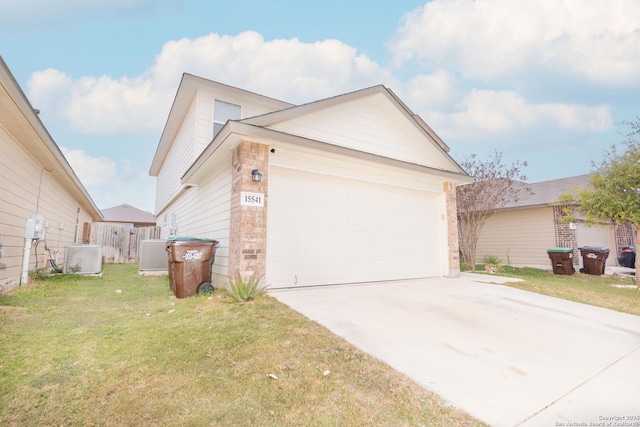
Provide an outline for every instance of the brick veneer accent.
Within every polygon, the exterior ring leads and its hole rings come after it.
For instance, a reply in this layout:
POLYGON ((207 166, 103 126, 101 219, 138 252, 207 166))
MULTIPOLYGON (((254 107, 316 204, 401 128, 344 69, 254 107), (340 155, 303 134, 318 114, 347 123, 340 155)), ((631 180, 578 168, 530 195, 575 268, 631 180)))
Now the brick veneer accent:
POLYGON ((624 224, 620 224, 615 227, 615 238, 617 247, 626 246, 630 245, 635 246, 637 237, 635 228, 631 224, 625 223, 624 224))
POLYGON ((456 193, 456 188, 455 184, 448 182, 444 182, 443 187, 446 197, 446 216, 448 235, 448 251, 449 273, 449 277, 460 277, 460 271, 459 246, 458 223, 456 193))
POLYGON ((243 278, 258 277, 264 276, 266 271, 266 239, 268 192, 268 162, 269 150, 268 146, 244 140, 233 152, 232 167, 231 221, 230 230, 228 274, 235 277, 239 271, 243 278), (241 192, 264 193, 264 207, 240 206, 241 192), (252 182, 251 171, 257 168, 262 174, 262 182, 252 182))
POLYGON ((568 206, 564 205, 562 206, 554 206, 553 208, 556 240, 556 246, 558 247, 573 248, 573 264, 578 266, 580 253, 577 248, 577 232, 576 228, 571 228, 571 223, 567 222, 560 222, 560 218, 566 215, 564 211, 568 206))

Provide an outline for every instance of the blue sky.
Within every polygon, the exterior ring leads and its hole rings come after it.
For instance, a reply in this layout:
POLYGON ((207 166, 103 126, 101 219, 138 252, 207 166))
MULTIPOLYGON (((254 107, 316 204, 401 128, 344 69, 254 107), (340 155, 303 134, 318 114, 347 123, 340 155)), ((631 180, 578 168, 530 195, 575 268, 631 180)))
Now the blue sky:
POLYGON ((628 129, 623 123, 640 117, 640 2, 633 0, 517 0, 450 0, 377 2, 328 0, 310 3, 286 0, 221 2, 204 0, 0 0, 0 53, 47 127, 100 209, 126 203, 153 213, 155 182, 147 173, 183 71, 294 103, 304 103, 382 83, 393 90, 442 137, 457 160, 474 153, 482 159, 499 150, 506 161, 528 161, 525 171, 530 183, 588 173, 612 143, 619 143, 628 129))

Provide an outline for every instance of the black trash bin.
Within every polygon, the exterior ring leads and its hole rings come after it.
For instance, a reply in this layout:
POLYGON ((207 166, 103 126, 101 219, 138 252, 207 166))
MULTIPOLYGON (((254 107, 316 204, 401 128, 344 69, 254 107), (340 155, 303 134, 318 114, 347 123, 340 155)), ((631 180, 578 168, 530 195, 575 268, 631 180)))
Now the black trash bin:
POLYGON ((214 240, 189 237, 176 237, 170 239, 167 245, 168 259, 169 280, 171 289, 177 298, 184 298, 192 296, 200 292, 208 292, 213 291, 213 286, 211 282, 211 268, 215 258, 215 249, 219 242, 214 240))
POLYGON ((601 247, 585 246, 579 248, 583 261, 583 268, 587 274, 596 275, 603 275, 605 271, 606 260, 607 260, 610 250, 606 247, 601 247))
POLYGON ((575 271, 573 264, 573 248, 551 248, 547 251, 551 262, 554 274, 559 275, 572 275, 575 271))

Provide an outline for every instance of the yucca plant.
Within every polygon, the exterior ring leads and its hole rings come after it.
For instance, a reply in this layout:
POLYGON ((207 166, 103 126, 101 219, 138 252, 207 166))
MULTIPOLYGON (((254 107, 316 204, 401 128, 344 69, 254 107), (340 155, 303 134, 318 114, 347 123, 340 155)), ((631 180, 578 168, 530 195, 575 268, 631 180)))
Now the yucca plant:
POLYGON ((483 260, 484 264, 484 270, 491 273, 495 273, 499 271, 500 271, 502 264, 502 260, 497 257, 498 256, 490 255, 486 255, 483 260))
POLYGON ((224 289, 232 299, 237 302, 245 302, 254 299, 263 292, 267 288, 260 286, 261 277, 252 277, 246 280, 242 276, 239 271, 236 278, 234 280, 230 275, 228 278, 228 286, 224 289))

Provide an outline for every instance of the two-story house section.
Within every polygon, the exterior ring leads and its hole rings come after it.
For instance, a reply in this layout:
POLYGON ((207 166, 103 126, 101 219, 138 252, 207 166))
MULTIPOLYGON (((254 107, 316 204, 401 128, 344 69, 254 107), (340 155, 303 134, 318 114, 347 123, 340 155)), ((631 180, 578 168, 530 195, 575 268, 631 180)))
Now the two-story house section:
POLYGON ((298 106, 190 75, 184 74, 149 173, 157 178, 156 213, 165 238, 172 234, 211 238, 220 241, 213 270, 213 283, 223 285, 229 275, 258 276, 272 288, 367 282, 457 275, 459 271, 455 195, 455 185, 471 182, 470 178, 450 156, 446 144, 390 90, 380 85, 298 106))

